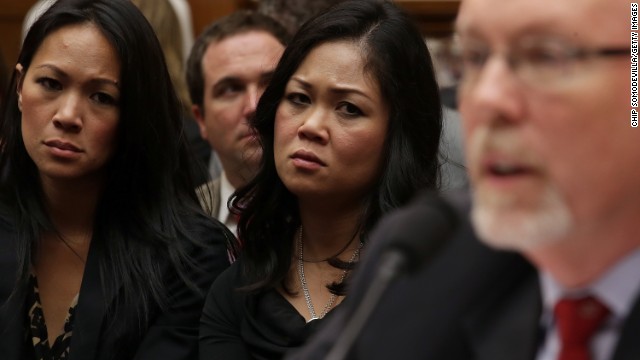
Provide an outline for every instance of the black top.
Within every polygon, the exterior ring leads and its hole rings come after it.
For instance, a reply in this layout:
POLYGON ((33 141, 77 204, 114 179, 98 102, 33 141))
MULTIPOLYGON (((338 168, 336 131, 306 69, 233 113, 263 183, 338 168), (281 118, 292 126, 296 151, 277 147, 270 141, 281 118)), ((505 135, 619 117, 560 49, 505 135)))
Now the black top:
MULTIPOLYGON (((204 296, 214 280, 228 265, 225 236, 231 236, 223 225, 213 219, 192 216, 186 219, 187 232, 205 246, 192 246, 188 249, 196 267, 188 270, 186 275, 193 281, 198 289, 189 288, 168 263, 168 259, 159 259, 161 276, 170 296, 168 305, 163 310, 154 304, 150 304, 150 317, 146 324, 141 324, 145 329, 142 334, 135 328, 116 335, 105 326, 111 321, 112 305, 119 299, 106 296, 102 285, 101 274, 98 264, 101 249, 99 241, 92 241, 89 252, 77 303, 73 311, 73 335, 68 346, 70 360, 134 359, 139 360, 190 360, 197 357, 199 319, 204 301, 204 296)), ((0 289, 0 358, 4 360, 34 360, 39 347, 33 345, 33 330, 30 323, 29 300, 34 294, 27 284, 15 286, 17 268, 16 249, 17 237, 12 223, 0 212, 0 289)))
POLYGON ((255 293, 237 289, 248 282, 242 274, 242 259, 240 259, 218 277, 208 293, 202 315, 200 331, 200 360, 208 360, 281 359, 288 350, 300 347, 333 312, 333 310, 323 318, 306 323, 304 318, 276 289, 255 293))
POLYGON ((64 325, 63 332, 55 339, 53 344, 50 344, 48 338, 48 330, 45 322, 44 313, 42 308, 36 276, 33 273, 30 278, 29 291, 27 297, 27 301, 28 317, 32 341, 36 360, 63 360, 69 358, 70 346, 73 333, 73 328, 75 309, 77 304, 78 296, 74 297, 67 314, 64 325))

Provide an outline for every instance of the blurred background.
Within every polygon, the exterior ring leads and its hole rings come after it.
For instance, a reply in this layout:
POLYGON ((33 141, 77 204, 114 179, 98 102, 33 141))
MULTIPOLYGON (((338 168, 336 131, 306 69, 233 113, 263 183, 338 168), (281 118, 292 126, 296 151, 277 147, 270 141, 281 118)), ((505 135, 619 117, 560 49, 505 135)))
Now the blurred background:
MULTIPOLYGON (((184 79, 184 65, 194 40, 212 21, 241 9, 255 9, 275 18, 292 32, 303 22, 320 9, 344 0, 131 0, 140 8, 150 21, 162 44, 174 85, 185 107, 185 124, 188 138, 198 158, 207 159, 211 152, 209 146, 200 136, 196 123, 190 120, 190 103, 184 79)), ((415 20, 431 52, 444 107, 444 127, 442 141, 443 173, 442 188, 466 187, 467 178, 464 166, 463 148, 460 135, 461 119, 457 110, 457 83, 459 73, 450 53, 454 22, 461 0, 393 0, 415 20)), ((57 0, 0 0, 0 99, 5 91, 9 91, 9 79, 15 66, 24 32, 47 7, 57 0)), ((209 169, 220 169, 215 156, 209 169)))
MULTIPOLYGON (((396 2, 408 11, 416 20, 426 38, 441 39, 448 37, 451 33, 453 21, 461 0, 397 0, 396 2)), ((37 0, 0 0, 0 53, 7 66, 14 64, 20 47, 22 27, 24 17, 37 0)), ((193 33, 196 37, 207 24, 216 19, 239 9, 256 8, 261 0, 186 0, 190 6, 192 18, 193 33)), ((312 2, 315 0, 306 0, 312 2)))

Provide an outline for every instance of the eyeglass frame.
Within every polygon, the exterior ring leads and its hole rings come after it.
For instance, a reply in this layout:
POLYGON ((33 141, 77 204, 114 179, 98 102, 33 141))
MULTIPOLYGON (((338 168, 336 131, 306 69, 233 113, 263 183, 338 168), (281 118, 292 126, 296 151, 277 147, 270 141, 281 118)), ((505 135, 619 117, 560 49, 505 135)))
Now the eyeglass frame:
MULTIPOLYGON (((464 54, 465 50, 461 43, 460 39, 457 39, 456 44, 452 53, 455 62, 458 64, 461 71, 460 83, 464 86, 468 86, 472 85, 482 72, 492 57, 497 56, 504 58, 509 68, 517 78, 526 83, 532 85, 540 81, 538 77, 522 75, 522 68, 529 68, 533 74, 544 74, 541 70, 544 66, 541 60, 535 60, 532 55, 528 58, 526 46, 521 45, 519 50, 500 54, 493 51, 488 51, 484 54, 481 54, 484 58, 480 60, 481 64, 477 65, 475 70, 470 71, 467 65, 471 60, 466 59, 464 54), (468 74, 472 72, 475 72, 472 80, 468 74)), ((529 50, 548 50, 550 48, 549 44, 558 45, 566 50, 559 58, 553 59, 555 63, 550 65, 554 67, 547 69, 560 74, 562 67, 572 66, 577 62, 597 58, 611 58, 624 55, 631 55, 632 47, 605 47, 597 48, 575 47, 568 47, 565 41, 553 39, 532 39, 529 50), (540 46, 539 49, 535 49, 535 46, 540 46), (546 49, 541 45, 547 45, 546 49)))

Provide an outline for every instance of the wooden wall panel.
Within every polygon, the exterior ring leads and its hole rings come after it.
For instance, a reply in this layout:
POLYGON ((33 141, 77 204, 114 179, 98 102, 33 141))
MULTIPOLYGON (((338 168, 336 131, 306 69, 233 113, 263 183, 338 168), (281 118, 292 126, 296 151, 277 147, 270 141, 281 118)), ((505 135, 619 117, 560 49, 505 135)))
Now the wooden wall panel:
POLYGON ((249 0, 187 0, 191 7, 194 29, 194 35, 197 37, 208 24, 217 19, 239 9, 248 8, 253 7, 253 2, 249 0))
MULTIPOLYGON (((416 20, 425 36, 436 37, 441 37, 450 35, 453 29, 452 25, 461 0, 395 0, 398 4, 410 13, 412 17, 416 20)), ((11 66, 15 63, 20 46, 22 21, 26 12, 37 0, 0 0, 0 50, 4 57, 5 62, 11 66)), ((194 33, 196 37, 209 23, 238 9, 255 7, 257 0, 187 0, 191 6, 194 28, 194 33)))
POLYGON ((17 57, 21 42, 21 35, 22 23, 24 16, 32 5, 37 1, 34 0, 0 0, 0 50, 8 67, 12 67, 17 57))
POLYGON ((453 25, 461 0, 394 0, 398 5, 404 9, 414 18, 423 34, 428 37, 445 37, 450 36, 453 32, 453 25))
MULTIPOLYGON (((17 56, 19 49, 21 38, 21 29, 24 16, 36 0, 0 0, 0 51, 2 52, 7 63, 13 63, 17 56)), ((226 15, 238 9, 251 7, 255 4, 250 0, 188 0, 191 7, 194 26, 194 34, 197 36, 204 28, 207 24, 220 17, 226 15)))
MULTIPOLYGON (((445 37, 451 35, 453 29, 453 25, 461 0, 394 0, 398 5, 404 9, 415 19, 425 36, 434 37, 445 37)), ((254 8, 259 0, 188 0, 192 9, 194 21, 194 34, 199 34, 207 24, 220 17, 242 8, 254 8)))

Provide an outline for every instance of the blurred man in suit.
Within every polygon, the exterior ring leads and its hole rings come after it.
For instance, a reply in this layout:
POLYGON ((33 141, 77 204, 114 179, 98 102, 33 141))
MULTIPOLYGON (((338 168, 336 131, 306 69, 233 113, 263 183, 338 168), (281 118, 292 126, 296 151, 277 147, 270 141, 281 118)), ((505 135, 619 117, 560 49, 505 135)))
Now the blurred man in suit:
MULTIPOLYGON (((623 0, 509 0, 463 0, 456 24, 464 73, 459 92, 467 162, 471 183, 471 202, 452 194, 448 199, 465 220, 443 248, 414 275, 402 277, 390 286, 353 346, 349 359, 502 359, 569 360, 640 359, 640 299, 640 237, 637 233, 640 211, 640 133, 630 125, 630 4, 623 0)), ((371 242, 377 244, 354 280, 353 290, 327 327, 292 359, 321 359, 342 335, 342 330, 359 304, 373 277, 386 243, 412 230, 407 218, 419 218, 430 200, 420 199, 412 206, 384 220, 371 242)), ((425 241, 435 241, 428 234, 414 233, 425 241)))
POLYGON ((222 174, 207 184, 203 199, 212 216, 224 223, 234 232, 237 225, 235 218, 228 213, 227 200, 232 193, 251 179, 256 171, 262 155, 260 146, 248 122, 254 114, 258 100, 268 83, 289 39, 289 34, 281 25, 268 16, 249 11, 238 11, 209 25, 196 40, 189 58, 187 68, 187 80, 191 97, 193 114, 199 126, 201 137, 207 140, 219 158, 222 166, 222 174))

